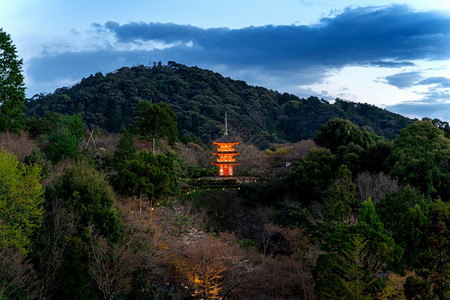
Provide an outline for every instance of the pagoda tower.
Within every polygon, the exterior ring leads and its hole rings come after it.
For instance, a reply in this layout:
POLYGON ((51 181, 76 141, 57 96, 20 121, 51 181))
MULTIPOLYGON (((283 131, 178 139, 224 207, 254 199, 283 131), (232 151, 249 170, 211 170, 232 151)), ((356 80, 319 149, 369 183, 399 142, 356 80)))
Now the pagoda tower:
POLYGON ((219 147, 213 154, 218 156, 217 161, 211 164, 219 166, 219 177, 227 177, 234 176, 234 166, 240 164, 235 162, 235 156, 241 154, 232 147, 239 144, 234 138, 228 135, 227 124, 227 115, 225 112, 225 131, 224 136, 214 141, 213 140, 213 144, 219 147))

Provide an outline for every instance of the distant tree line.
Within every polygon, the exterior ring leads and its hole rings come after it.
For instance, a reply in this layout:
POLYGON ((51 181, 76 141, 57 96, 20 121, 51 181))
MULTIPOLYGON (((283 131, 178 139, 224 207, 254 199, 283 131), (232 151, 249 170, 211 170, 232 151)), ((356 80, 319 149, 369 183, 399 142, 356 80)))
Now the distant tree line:
POLYGON ((348 119, 357 125, 392 140, 412 120, 368 104, 353 103, 338 99, 332 104, 316 97, 302 98, 286 93, 281 94, 262 87, 251 86, 243 81, 226 78, 217 73, 195 67, 190 67, 170 61, 166 66, 160 63, 150 66, 124 67, 115 72, 104 75, 100 73, 84 78, 77 85, 57 89, 54 93, 36 95, 26 102, 30 116, 41 117, 50 112, 65 114, 79 114, 89 126, 97 126, 109 132, 117 132, 131 124, 139 102, 146 101, 154 103, 164 102, 168 104, 178 117, 178 129, 180 136, 196 137, 207 143, 217 138, 223 131, 223 113, 228 112, 233 132, 260 146, 266 146, 272 142, 292 142, 312 138, 321 125, 330 119, 338 117, 348 119))

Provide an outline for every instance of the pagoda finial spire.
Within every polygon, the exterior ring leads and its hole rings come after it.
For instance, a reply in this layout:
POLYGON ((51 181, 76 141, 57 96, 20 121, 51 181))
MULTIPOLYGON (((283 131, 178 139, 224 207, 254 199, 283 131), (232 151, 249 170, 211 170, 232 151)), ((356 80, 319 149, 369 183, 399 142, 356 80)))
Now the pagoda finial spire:
POLYGON ((228 135, 227 124, 227 114, 225 111, 225 135, 228 135))

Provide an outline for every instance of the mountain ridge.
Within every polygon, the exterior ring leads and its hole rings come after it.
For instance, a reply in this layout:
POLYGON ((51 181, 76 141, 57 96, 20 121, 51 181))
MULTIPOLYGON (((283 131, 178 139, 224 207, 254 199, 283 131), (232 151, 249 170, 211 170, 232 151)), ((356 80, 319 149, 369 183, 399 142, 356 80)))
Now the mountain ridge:
POLYGON ((230 130, 245 141, 264 147, 273 142, 293 142, 314 137, 315 131, 331 118, 346 118, 361 127, 389 139, 395 138, 401 130, 414 120, 372 105, 352 102, 336 99, 333 104, 313 96, 306 99, 287 93, 281 93, 257 86, 252 86, 241 80, 234 80, 212 71, 194 67, 190 67, 170 61, 167 65, 160 63, 149 66, 122 67, 115 72, 91 75, 73 86, 60 88, 49 94, 40 94, 26 101, 29 114, 40 117, 49 112, 55 112, 65 114, 81 114, 87 126, 97 126, 109 132, 116 132, 132 123, 137 104, 141 101, 166 102, 178 116, 179 136, 196 137, 207 143, 219 137, 223 132, 223 116, 226 111, 229 117, 230 130))

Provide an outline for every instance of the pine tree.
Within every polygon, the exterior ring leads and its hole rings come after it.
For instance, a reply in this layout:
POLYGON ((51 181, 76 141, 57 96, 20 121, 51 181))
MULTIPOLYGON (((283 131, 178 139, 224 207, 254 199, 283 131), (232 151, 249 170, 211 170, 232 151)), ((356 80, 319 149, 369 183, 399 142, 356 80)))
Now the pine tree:
POLYGON ((135 125, 139 133, 144 139, 148 141, 152 140, 152 152, 155 153, 155 141, 162 138, 167 139, 169 145, 173 146, 178 138, 177 123, 177 116, 166 103, 162 102, 153 105, 151 102, 141 102, 138 107, 136 113, 135 125))
POLYGON ((364 269, 364 261, 368 251, 365 248, 368 241, 364 239, 361 235, 356 235, 351 238, 352 246, 350 250, 344 249, 341 255, 338 256, 338 267, 342 272, 340 279, 341 283, 344 288, 344 293, 347 299, 371 299, 366 290, 377 279, 372 279, 364 269))
POLYGON ((24 104, 25 98, 25 91, 24 78, 22 74, 22 60, 17 58, 17 52, 15 47, 13 44, 9 34, 0 29, 0 131, 4 131, 17 132, 25 127, 26 120, 25 115, 26 108, 24 104))

